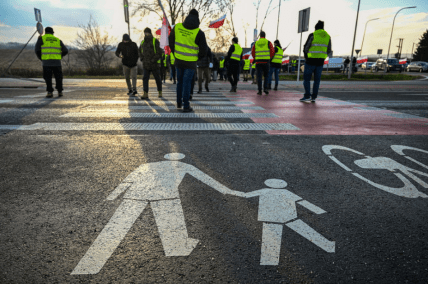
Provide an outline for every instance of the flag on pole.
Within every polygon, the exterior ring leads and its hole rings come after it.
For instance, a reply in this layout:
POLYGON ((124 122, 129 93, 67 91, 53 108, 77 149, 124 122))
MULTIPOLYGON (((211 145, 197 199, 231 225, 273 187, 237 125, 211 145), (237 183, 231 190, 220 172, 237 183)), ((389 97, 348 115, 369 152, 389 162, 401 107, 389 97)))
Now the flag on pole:
POLYGON ((329 57, 327 57, 324 62, 324 66, 325 65, 329 64, 329 57))
POLYGON ((221 27, 224 23, 226 17, 226 13, 225 15, 216 20, 215 20, 211 22, 210 21, 209 28, 217 28, 221 27))
POLYGON ((289 64, 290 57, 289 56, 284 58, 283 57, 282 64, 282 65, 289 64))
POLYGON ((399 64, 406 64, 407 62, 407 58, 403 59, 401 59, 399 60, 399 64))
POLYGON ((366 57, 358 57, 357 60, 357 64, 361 64, 367 62, 368 62, 368 56, 364 56, 366 57))
POLYGON ((161 34, 160 44, 160 48, 164 48, 165 46, 169 46, 169 42, 168 38, 169 34, 169 25, 166 16, 164 15, 162 23, 161 34))

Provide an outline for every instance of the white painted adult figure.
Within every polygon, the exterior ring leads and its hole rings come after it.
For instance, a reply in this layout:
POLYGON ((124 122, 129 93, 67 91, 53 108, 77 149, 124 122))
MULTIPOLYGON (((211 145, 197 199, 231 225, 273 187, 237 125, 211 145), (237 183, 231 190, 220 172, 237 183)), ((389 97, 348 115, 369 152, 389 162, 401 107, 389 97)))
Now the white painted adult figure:
POLYGON ((199 240, 187 237, 188 235, 178 188, 187 173, 223 194, 228 194, 245 197, 245 193, 231 190, 193 166, 179 161, 184 158, 185 154, 173 153, 164 156, 167 161, 143 164, 125 178, 107 198, 107 200, 113 200, 126 191, 123 197, 123 201, 112 217, 71 274, 95 274, 99 272, 147 205, 151 205, 166 256, 188 256, 196 246, 199 240))
POLYGON ((297 218, 296 202, 311 211, 317 214, 325 213, 325 211, 289 191, 285 189, 287 182, 279 179, 269 179, 264 182, 269 188, 257 190, 246 194, 247 198, 259 196, 259 203, 258 220, 263 222, 262 244, 260 265, 278 265, 279 261, 283 227, 284 224, 322 249, 327 252, 335 252, 335 242, 329 241, 301 220, 297 218))

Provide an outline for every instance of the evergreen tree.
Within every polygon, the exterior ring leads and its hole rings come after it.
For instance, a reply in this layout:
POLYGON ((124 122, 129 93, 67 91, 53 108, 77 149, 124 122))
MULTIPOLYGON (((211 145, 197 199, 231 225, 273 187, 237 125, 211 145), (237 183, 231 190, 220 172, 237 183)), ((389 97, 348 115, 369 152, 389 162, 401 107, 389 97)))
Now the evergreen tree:
POLYGON ((419 43, 414 55, 413 56, 413 61, 423 61, 427 62, 428 60, 428 29, 422 36, 420 39, 419 43))

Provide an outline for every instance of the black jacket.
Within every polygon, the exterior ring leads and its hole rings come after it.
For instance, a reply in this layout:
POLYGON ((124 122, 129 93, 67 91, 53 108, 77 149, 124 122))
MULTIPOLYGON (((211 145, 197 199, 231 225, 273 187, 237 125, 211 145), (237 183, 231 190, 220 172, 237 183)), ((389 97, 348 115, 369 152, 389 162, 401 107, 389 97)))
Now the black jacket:
POLYGON ((137 44, 134 42, 131 41, 127 42, 120 42, 115 53, 117 57, 121 57, 119 56, 122 55, 122 64, 130 68, 137 66, 137 64, 139 57, 139 53, 137 44))
MULTIPOLYGON (((202 59, 206 55, 208 48, 206 40, 205 33, 199 30, 195 40, 196 45, 199 47, 198 60, 202 59)), ((189 14, 183 23, 184 28, 191 30, 198 28, 200 24, 199 19, 197 16, 189 14)), ((196 61, 192 62, 188 61, 184 61, 176 58, 175 63, 176 68, 192 69, 196 69, 196 61)), ((175 52, 175 26, 170 34, 169 38, 169 42, 172 52, 175 52)))
POLYGON ((235 60, 231 60, 231 57, 234 51, 235 51, 235 47, 233 43, 230 47, 226 57, 225 60, 230 65, 235 65, 240 66, 240 62, 242 61, 243 52, 242 51, 240 59, 239 61, 235 60))
POLYGON ((197 61, 197 66, 201 68, 205 68, 210 66, 208 65, 213 62, 212 53, 211 54, 211 50, 208 46, 207 54, 201 59, 197 61))
POLYGON ((214 71, 218 71, 219 69, 219 61, 215 56, 213 59, 213 66, 212 70, 214 71))
MULTIPOLYGON (((39 60, 42 60, 41 57, 41 46, 43 45, 43 41, 41 36, 39 36, 38 40, 35 47, 35 52, 39 60)), ((42 62, 43 66, 61 66, 61 60, 44 60, 42 62)), ((68 54, 68 50, 66 46, 64 45, 62 41, 60 41, 61 48, 62 54, 62 58, 68 54)))
MULTIPOLYGON (((305 63, 316 66, 323 66, 324 64, 324 59, 320 58, 308 58, 308 55, 307 55, 311 46, 314 37, 312 32, 308 37, 308 38, 304 46, 304 55, 306 60, 305 63)), ((328 55, 330 58, 332 54, 331 43, 331 36, 330 38, 327 50, 328 55)))

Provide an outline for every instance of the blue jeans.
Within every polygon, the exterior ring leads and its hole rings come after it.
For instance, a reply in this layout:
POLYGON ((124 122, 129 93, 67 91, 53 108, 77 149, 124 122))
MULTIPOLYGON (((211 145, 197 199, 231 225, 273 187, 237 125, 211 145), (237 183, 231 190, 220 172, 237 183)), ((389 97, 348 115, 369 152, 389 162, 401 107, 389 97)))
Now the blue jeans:
POLYGON ((193 69, 176 68, 177 74, 177 104, 181 105, 182 104, 184 108, 189 108, 190 106, 189 100, 191 89, 191 85, 194 83, 193 80, 195 74, 195 70, 193 69))
POLYGON ((261 91, 262 91, 262 86, 263 76, 264 78, 263 90, 268 90, 268 77, 270 66, 270 64, 268 63, 258 63, 260 64, 256 64, 257 80, 258 86, 258 90, 261 91))
POLYGON ((279 82, 279 76, 280 68, 276 68, 270 67, 268 78, 268 86, 271 87, 272 81, 272 76, 274 73, 275 77, 275 87, 277 87, 279 82))
POLYGON ((305 90, 304 98, 308 98, 311 96, 310 87, 310 81, 313 73, 314 75, 314 82, 313 87, 312 98, 317 98, 319 88, 321 79, 322 69, 323 71, 323 66, 316 66, 305 63, 304 74, 304 81, 303 83, 305 90))

